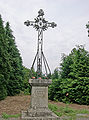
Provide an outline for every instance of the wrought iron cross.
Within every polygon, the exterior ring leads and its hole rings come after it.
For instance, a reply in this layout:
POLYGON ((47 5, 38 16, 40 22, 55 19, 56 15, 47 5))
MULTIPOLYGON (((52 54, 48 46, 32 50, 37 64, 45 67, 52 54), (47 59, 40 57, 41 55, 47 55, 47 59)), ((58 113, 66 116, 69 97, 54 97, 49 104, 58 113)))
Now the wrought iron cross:
POLYGON ((50 75, 51 72, 46 59, 43 52, 43 31, 47 30, 49 28, 47 27, 52 27, 53 28, 57 26, 54 22, 51 23, 45 20, 45 18, 43 18, 44 14, 44 12, 41 8, 38 12, 38 16, 34 19, 36 21, 31 21, 27 20, 27 21, 23 23, 27 26, 33 26, 38 32, 38 41, 37 52, 34 60, 31 68, 33 69, 36 59, 37 59, 37 76, 40 77, 42 76, 42 59, 43 59, 45 70, 46 73, 44 74, 48 75, 48 70, 50 75))

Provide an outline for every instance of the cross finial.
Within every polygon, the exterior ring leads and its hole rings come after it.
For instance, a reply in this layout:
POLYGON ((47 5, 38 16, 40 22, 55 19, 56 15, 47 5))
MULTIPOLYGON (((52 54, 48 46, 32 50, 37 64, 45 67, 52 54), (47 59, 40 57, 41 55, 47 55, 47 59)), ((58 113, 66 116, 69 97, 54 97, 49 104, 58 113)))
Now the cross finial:
POLYGON ((38 12, 39 15, 37 16, 43 16, 44 14, 44 12, 41 8, 38 12))
POLYGON ((27 26, 32 26, 38 31, 40 29, 42 29, 44 31, 48 29, 48 27, 52 27, 53 28, 57 26, 58 25, 53 22, 51 23, 45 20, 45 18, 43 18, 44 12, 41 8, 38 12, 38 16, 34 19, 36 21, 31 21, 27 20, 27 21, 23 23, 27 26))

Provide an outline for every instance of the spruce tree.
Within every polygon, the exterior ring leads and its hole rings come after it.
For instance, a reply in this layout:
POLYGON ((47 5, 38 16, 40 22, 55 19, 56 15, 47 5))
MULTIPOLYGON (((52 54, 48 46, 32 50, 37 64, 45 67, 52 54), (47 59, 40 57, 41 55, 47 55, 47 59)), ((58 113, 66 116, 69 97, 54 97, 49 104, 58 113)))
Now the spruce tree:
POLYGON ((5 83, 5 79, 3 74, 0 74, 0 100, 3 100, 7 95, 7 91, 5 83))
POLYGON ((84 46, 80 45, 81 46, 77 46, 77 48, 74 48, 69 55, 64 58, 61 65, 61 81, 62 79, 60 87, 62 88, 62 101, 64 102, 68 101, 80 104, 89 104, 88 100, 89 98, 89 52, 84 49, 84 46))
POLYGON ((9 67, 10 66, 9 61, 9 56, 7 51, 8 45, 6 38, 5 31, 3 24, 3 22, 0 14, 0 100, 5 98, 7 95, 7 91, 6 87, 8 83, 9 76, 7 67, 9 67))
POLYGON ((13 36, 12 31, 10 27, 9 22, 6 23, 5 31, 8 42, 8 46, 9 60, 11 66, 10 77, 8 82, 7 89, 8 95, 12 96, 13 95, 20 93, 20 90, 22 90, 23 84, 24 75, 22 69, 23 71, 22 61, 19 51, 17 48, 15 41, 15 37, 13 36))
POLYGON ((72 50, 70 54, 68 56, 64 55, 62 58, 62 62, 60 67, 60 75, 58 79, 54 79, 53 82, 49 88, 49 98, 53 100, 58 100, 64 102, 68 102, 66 103, 70 102, 74 103, 83 104, 89 105, 89 52, 85 50, 84 46, 80 45, 81 46, 78 46, 72 50))
POLYGON ((58 69, 57 67, 54 71, 54 73, 52 75, 52 79, 58 79, 59 75, 58 74, 58 69))

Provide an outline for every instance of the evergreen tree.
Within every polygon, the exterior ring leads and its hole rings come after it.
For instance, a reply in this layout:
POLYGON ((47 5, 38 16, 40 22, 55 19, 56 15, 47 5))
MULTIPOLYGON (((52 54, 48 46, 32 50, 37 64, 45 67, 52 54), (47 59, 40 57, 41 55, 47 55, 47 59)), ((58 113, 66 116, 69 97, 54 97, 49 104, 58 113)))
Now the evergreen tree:
POLYGON ((67 55, 63 54, 62 59, 62 63, 60 65, 60 70, 61 78, 69 78, 68 74, 70 73, 71 69, 70 70, 70 65, 74 63, 73 62, 70 56, 65 56, 67 55))
POLYGON ((78 46, 76 47, 78 48, 74 48, 68 56, 64 56, 62 57, 62 61, 60 69, 61 71, 60 70, 60 75, 59 79, 58 79, 53 82, 55 84, 50 86, 50 90, 48 91, 51 91, 49 96, 50 98, 55 100, 56 99, 63 102, 71 102, 81 104, 87 104, 88 106, 89 102, 89 52, 84 49, 84 46, 80 46, 82 45, 78 46), (54 98, 51 97, 53 96, 54 98), (57 84, 58 83, 60 84, 57 84), (54 87, 51 87, 52 86, 54 87))
POLYGON ((1 73, 0 76, 0 100, 3 100, 7 95, 7 91, 5 83, 5 79, 3 75, 1 73))
POLYGON ((84 46, 77 46, 77 48, 74 48, 69 55, 70 56, 67 56, 65 60, 64 59, 61 65, 61 70, 62 80, 61 85, 63 86, 61 86, 63 90, 62 91, 63 94, 62 101, 67 101, 74 102, 80 104, 89 104, 88 101, 89 97, 88 93, 89 95, 89 52, 87 52, 84 48, 84 46), (67 71, 68 70, 67 74, 66 75, 66 79, 64 75, 63 77, 63 72, 64 74, 66 70, 67 71), (68 67, 64 69, 63 69, 64 66, 66 66, 68 67), (65 95, 68 94, 68 96, 65 95), (64 62, 67 61, 66 63, 64 62), (66 69, 68 68, 69 68, 70 69, 66 69))
POLYGON ((54 73, 52 75, 52 79, 58 79, 59 77, 58 71, 59 72, 57 67, 54 71, 54 73))
POLYGON ((9 72, 7 68, 10 66, 9 61, 9 55, 7 51, 8 46, 8 42, 7 42, 4 28, 3 23, 1 16, 0 14, 0 100, 5 98, 7 95, 7 91, 6 87, 8 83, 9 76, 8 72, 9 72))
POLYGON ((24 78, 23 83, 24 83, 23 88, 24 94, 30 94, 31 92, 31 87, 29 83, 29 79, 31 79, 33 77, 30 78, 31 74, 31 70, 25 67, 23 67, 24 78))
POLYGON ((75 79, 79 77, 89 77, 89 54, 84 48, 84 46, 80 45, 82 46, 77 46, 77 48, 74 48, 69 55, 70 56, 66 56, 63 60, 62 64, 61 65, 61 77, 64 78, 68 78, 75 79), (65 73, 66 71, 66 75, 65 73))
POLYGON ((15 38, 12 33, 12 31, 10 27, 9 22, 7 22, 6 25, 5 30, 6 36, 8 43, 8 48, 9 58, 9 62, 11 66, 10 75, 10 77, 8 81, 7 89, 8 95, 11 95, 9 96, 14 95, 20 93, 20 89, 21 91, 23 87, 23 82, 24 76, 23 71, 22 60, 18 49, 17 48, 16 44, 15 43, 15 38))

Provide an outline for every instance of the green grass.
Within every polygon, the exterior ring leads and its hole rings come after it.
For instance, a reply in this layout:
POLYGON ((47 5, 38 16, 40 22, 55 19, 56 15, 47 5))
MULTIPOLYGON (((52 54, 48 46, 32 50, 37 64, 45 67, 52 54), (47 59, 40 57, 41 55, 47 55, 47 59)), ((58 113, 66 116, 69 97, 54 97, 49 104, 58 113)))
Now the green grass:
MULTIPOLYGON (((69 117, 68 120, 76 120, 76 115, 79 114, 89 114, 89 111, 85 109, 80 110, 76 110, 72 108, 68 107, 68 105, 65 106, 67 107, 58 107, 57 105, 53 104, 49 104, 48 106, 50 110, 54 112, 54 113, 60 117, 62 116, 66 116, 69 117)), ((66 118, 65 120, 67 120, 66 118)))
MULTIPOLYGON (((80 110, 76 110, 72 108, 69 107, 68 104, 64 107, 60 106, 62 107, 60 107, 54 104, 48 104, 49 109, 54 112, 54 113, 60 117, 63 116, 67 116, 68 118, 69 119, 65 118, 63 119, 66 120, 76 120, 76 115, 79 114, 85 114, 89 115, 89 111, 85 109, 80 110)), ((13 118, 17 118, 21 116, 20 114, 11 115, 4 113, 3 112, 2 116, 4 119, 13 118)), ((81 116, 80 115, 80 117, 81 117, 81 116)), ((84 116, 83 115, 83 117, 84 117, 84 116)))
POLYGON ((11 118, 16 118, 20 117, 20 114, 11 115, 4 113, 2 114, 2 118, 6 119, 11 118))

